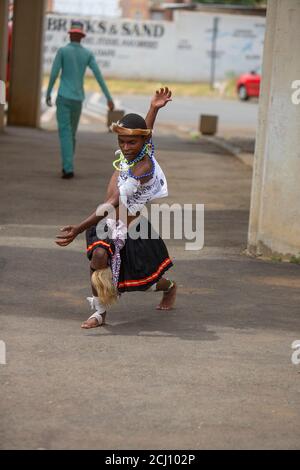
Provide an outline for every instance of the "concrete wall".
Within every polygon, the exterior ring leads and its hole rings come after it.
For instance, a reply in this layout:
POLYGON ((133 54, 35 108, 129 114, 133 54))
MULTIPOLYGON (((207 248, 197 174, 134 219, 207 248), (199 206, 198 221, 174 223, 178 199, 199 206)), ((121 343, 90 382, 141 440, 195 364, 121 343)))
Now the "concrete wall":
MULTIPOLYGON (((176 12, 174 21, 138 21, 98 17, 81 17, 86 24, 87 34, 83 44, 93 51, 104 75, 118 78, 147 79, 160 81, 180 81, 191 82, 208 81, 210 77, 213 22, 216 15, 219 19, 219 32, 217 40, 216 61, 216 79, 223 79, 230 73, 237 74, 248 71, 261 65, 265 26, 265 18, 239 15, 202 13, 192 12, 176 12)), ((72 17, 64 16, 47 15, 46 22, 44 65, 45 72, 49 72, 57 49, 67 43, 69 39, 67 33, 72 17)))
POLYGON ((261 95, 253 180, 248 243, 248 249, 251 253, 268 255, 279 254, 288 259, 292 255, 298 255, 300 251, 300 104, 292 103, 292 94, 296 92, 292 87, 292 83, 296 80, 300 80, 300 57, 299 53, 300 35, 300 2, 296 0, 273 0, 268 2, 266 39, 264 54, 263 77, 261 95))

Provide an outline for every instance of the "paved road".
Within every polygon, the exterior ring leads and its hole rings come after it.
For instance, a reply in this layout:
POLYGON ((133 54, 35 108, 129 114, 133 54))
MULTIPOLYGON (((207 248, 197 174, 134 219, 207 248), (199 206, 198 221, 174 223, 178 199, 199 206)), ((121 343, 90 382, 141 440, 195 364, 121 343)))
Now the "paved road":
MULTIPOLYGON (((186 97, 174 97, 172 104, 160 112, 159 118, 161 123, 175 124, 185 128, 196 130, 198 127, 199 118, 200 114, 215 114, 219 116, 220 130, 238 129, 255 131, 257 119, 257 112, 258 106, 257 102, 250 102, 245 103, 233 100, 186 97)), ((149 101, 149 97, 137 95, 128 96, 128 95, 117 96, 126 111, 146 113, 149 101)))
POLYGON ((252 170, 233 157, 221 154, 210 144, 166 135, 157 137, 157 153, 168 178, 169 196, 164 202, 180 203, 201 202, 205 204, 205 247, 198 252, 185 251, 182 241, 166 241, 175 263, 169 276, 177 280, 179 287, 176 309, 165 313, 154 310, 159 297, 153 293, 124 295, 108 314, 108 326, 91 331, 82 331, 79 324, 90 314, 85 297, 90 294, 88 265, 83 234, 67 248, 58 247, 52 240, 61 224, 76 223, 91 213, 104 196, 107 179, 111 175, 116 136, 105 132, 79 132, 76 159, 76 179, 63 181, 60 177, 59 143, 56 133, 9 127, 0 138, 1 157, 0 264, 0 337, 7 345, 7 365, 0 364, 0 449, 244 449, 300 449, 300 424, 299 365, 291 364, 292 342, 300 338, 299 306, 300 300, 299 266, 287 263, 275 263, 249 258, 240 253, 246 245, 252 170))
MULTIPOLYGON (((160 111, 159 122, 164 125, 169 126, 175 126, 184 131, 198 131, 199 114, 215 114, 219 116, 219 132, 240 135, 245 134, 254 136, 256 127, 257 119, 258 105, 257 101, 244 102, 240 102, 236 100, 182 97, 174 98, 172 104, 160 111)), ((106 103, 104 97, 99 93, 88 93, 85 100, 83 110, 83 120, 98 119, 104 121, 106 114, 106 103)), ((117 107, 125 110, 126 113, 133 112, 144 115, 147 111, 149 102, 149 96, 139 95, 118 95, 114 97, 117 107)), ((54 117, 55 109, 48 111, 44 104, 44 96, 43 94, 42 119, 44 125, 49 125, 54 117)))

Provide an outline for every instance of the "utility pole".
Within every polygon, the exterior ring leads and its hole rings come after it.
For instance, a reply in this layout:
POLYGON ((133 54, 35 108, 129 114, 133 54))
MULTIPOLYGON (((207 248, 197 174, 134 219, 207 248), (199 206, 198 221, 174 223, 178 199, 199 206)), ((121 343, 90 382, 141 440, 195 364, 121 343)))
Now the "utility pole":
POLYGON ((216 48, 217 40, 219 19, 218 17, 214 17, 213 22, 212 39, 211 60, 211 74, 210 85, 212 90, 214 88, 215 76, 215 69, 217 54, 216 48))

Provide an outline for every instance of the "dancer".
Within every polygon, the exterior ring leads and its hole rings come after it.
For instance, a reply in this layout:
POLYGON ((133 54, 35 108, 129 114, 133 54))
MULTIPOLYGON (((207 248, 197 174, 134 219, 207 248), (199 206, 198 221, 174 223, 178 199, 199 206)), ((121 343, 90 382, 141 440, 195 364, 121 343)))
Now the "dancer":
POLYGON ((62 230, 63 234, 57 236, 56 243, 61 246, 67 246, 80 233, 86 230, 87 248, 87 255, 90 261, 92 291, 91 306, 97 310, 87 321, 82 324, 82 328, 93 328, 104 324, 107 306, 115 301, 120 293, 127 291, 148 290, 163 291, 163 297, 157 309, 170 310, 174 305, 177 287, 175 282, 161 276, 173 265, 164 242, 153 230, 151 224, 147 222, 147 236, 131 237, 130 231, 145 227, 145 222, 138 216, 147 202, 168 195, 166 178, 154 155, 154 147, 151 139, 153 126, 159 109, 171 101, 171 91, 167 88, 161 88, 152 99, 146 120, 135 114, 129 114, 123 117, 121 121, 112 125, 112 131, 118 134, 119 157, 114 163, 115 169, 108 186, 105 202, 89 217, 78 225, 65 226, 62 230))

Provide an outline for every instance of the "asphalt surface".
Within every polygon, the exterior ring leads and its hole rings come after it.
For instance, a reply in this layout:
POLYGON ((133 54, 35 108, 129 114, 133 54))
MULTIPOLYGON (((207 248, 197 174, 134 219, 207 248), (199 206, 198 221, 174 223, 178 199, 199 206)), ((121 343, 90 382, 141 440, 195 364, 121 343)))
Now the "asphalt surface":
MULTIPOLYGON (((174 97, 172 104, 162 109, 159 116, 160 125, 178 129, 183 132, 197 132, 199 128, 200 115, 205 114, 218 116, 218 133, 225 136, 248 136, 255 137, 258 113, 258 100, 254 99, 246 102, 231 99, 196 97, 174 97)), ((139 95, 115 95, 114 98, 117 109, 122 109, 127 113, 132 112, 143 115, 147 114, 149 103, 149 96, 139 95)), ((83 112, 86 119, 97 118, 105 122, 107 109, 106 104, 106 100, 102 94, 87 92, 85 100, 83 104, 83 112)), ((45 104, 45 90, 42 95, 42 119, 44 127, 55 126, 55 109, 49 110, 45 104)), ((55 103, 55 95, 53 95, 53 103, 55 103)))
MULTIPOLYGON (((255 135, 258 111, 258 104, 257 100, 251 100, 246 102, 230 99, 195 97, 177 97, 175 96, 171 106, 166 107, 160 115, 160 122, 164 124, 171 124, 179 126, 183 129, 194 131, 199 130, 199 121, 202 114, 214 115, 218 116, 218 132, 227 134, 234 131, 237 135, 246 133, 255 135)), ((138 95, 118 95, 117 98, 121 106, 128 112, 134 112, 146 114, 149 101, 149 97, 138 95)))
POLYGON ((54 244, 54 237, 61 225, 78 222, 91 213, 103 199, 115 145, 115 137, 99 126, 99 133, 79 132, 74 180, 61 180, 58 141, 56 132, 11 128, 0 139, 1 184, 0 267, 0 339, 6 344, 6 364, 0 364, 0 449, 300 449, 300 422, 299 365, 291 363, 292 342, 300 338, 299 304, 300 298, 299 266, 250 258, 242 254, 246 246, 252 170, 233 157, 221 153, 212 143, 192 141, 165 134, 156 136, 157 156, 168 177, 169 196, 164 202, 205 203, 205 244, 201 251, 185 251, 183 240, 166 240, 175 265, 169 274, 179 285, 176 309, 165 313, 154 310, 160 298, 155 294, 125 294, 109 313, 107 326, 88 331, 80 330, 80 323, 90 315, 85 297, 90 295, 88 267, 83 236, 64 249, 54 244))

